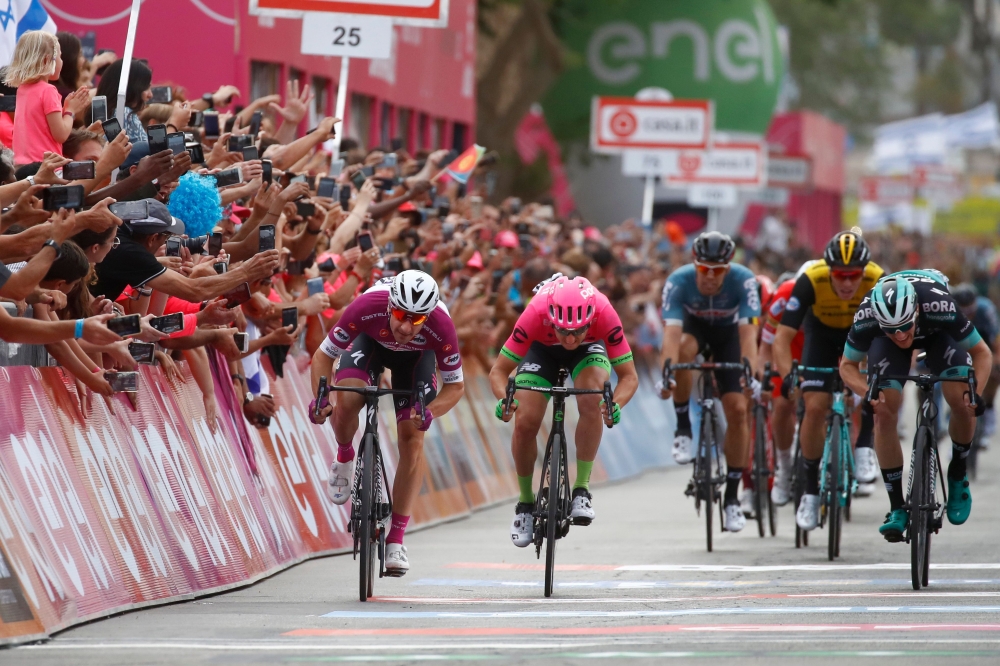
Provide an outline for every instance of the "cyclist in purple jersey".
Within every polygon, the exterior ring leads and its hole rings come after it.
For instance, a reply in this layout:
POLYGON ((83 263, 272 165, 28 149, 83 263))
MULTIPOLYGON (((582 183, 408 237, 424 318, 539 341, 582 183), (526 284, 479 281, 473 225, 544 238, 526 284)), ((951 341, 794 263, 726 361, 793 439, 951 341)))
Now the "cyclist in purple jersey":
MULTIPOLYGON (((420 271, 407 270, 392 278, 383 279, 351 303, 313 357, 311 374, 313 390, 317 390, 320 377, 331 375, 334 359, 339 358, 334 383, 339 386, 361 387, 376 384, 384 369, 390 369, 393 389, 406 390, 425 384, 424 407, 422 415, 408 398, 398 396, 394 401, 397 424, 399 459, 392 491, 394 502, 391 528, 386 540, 385 568, 388 575, 403 576, 409 568, 406 550, 402 545, 405 529, 422 479, 424 434, 433 419, 446 413, 456 405, 464 393, 463 373, 455 327, 445 305, 439 301, 438 286, 432 277, 420 271), (438 393, 435 366, 441 371, 443 385, 438 393)), ((351 393, 337 393, 336 408, 323 401, 317 419, 314 415, 315 399, 310 406, 310 420, 321 425, 331 415, 338 451, 328 479, 328 495, 335 504, 345 504, 350 498, 355 466, 354 438, 359 426, 358 415, 365 404, 363 396, 351 393)))

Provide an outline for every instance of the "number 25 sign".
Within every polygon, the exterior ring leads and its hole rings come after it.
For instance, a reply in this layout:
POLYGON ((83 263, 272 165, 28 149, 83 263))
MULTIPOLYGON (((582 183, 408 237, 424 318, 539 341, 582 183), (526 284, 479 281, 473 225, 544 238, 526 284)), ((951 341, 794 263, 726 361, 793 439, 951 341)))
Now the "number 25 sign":
POLYGON ((392 28, 392 19, 388 17, 320 12, 307 12, 303 17, 301 52, 310 55, 343 56, 362 58, 388 58, 391 54, 392 28))

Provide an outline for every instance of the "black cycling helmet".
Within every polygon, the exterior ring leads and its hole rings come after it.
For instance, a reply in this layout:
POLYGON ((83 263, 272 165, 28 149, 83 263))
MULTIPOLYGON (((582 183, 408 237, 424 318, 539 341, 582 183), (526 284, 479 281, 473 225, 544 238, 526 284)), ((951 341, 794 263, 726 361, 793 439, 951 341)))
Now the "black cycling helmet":
POLYGON ((825 260, 830 267, 841 268, 864 268, 870 261, 870 249, 862 237, 861 232, 853 230, 838 233, 829 242, 823 255, 825 260))
POLYGON ((968 307, 974 304, 978 296, 978 292, 972 284, 968 283, 962 283, 951 289, 951 294, 956 303, 961 307, 968 307))
POLYGON ((697 237, 692 246, 692 252, 696 261, 719 263, 728 263, 734 255, 736 247, 735 243, 730 236, 716 231, 704 232, 697 237))

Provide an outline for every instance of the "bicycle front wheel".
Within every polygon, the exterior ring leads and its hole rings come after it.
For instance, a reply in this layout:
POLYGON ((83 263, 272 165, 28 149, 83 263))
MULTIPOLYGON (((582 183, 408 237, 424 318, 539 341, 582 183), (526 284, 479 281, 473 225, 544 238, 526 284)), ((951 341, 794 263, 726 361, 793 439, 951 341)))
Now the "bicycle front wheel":
POLYGON ((374 442, 372 437, 369 433, 364 439, 361 448, 362 481, 361 486, 361 509, 359 537, 359 595, 360 601, 364 602, 373 595, 374 552, 372 540, 373 533, 374 489, 374 442))
POLYGON ((827 469, 825 471, 826 487, 823 499, 827 506, 828 538, 828 560, 833 561, 839 554, 839 544, 842 516, 840 500, 842 477, 841 465, 843 464, 841 452, 841 423, 839 415, 835 414, 831 422, 829 444, 830 448, 830 455, 827 469))
POLYGON ((929 488, 929 434, 926 428, 920 428, 914 441, 913 461, 910 473, 910 491, 907 503, 909 508, 909 516, 907 536, 911 547, 911 582, 914 590, 920 590, 923 584, 925 559, 928 554, 927 531, 927 516, 924 506, 930 501, 927 492, 929 488))
POLYGON ((758 526, 759 537, 763 538, 765 534, 765 512, 769 513, 769 495, 768 488, 769 470, 767 458, 766 423, 766 409, 759 405, 755 410, 755 428, 754 451, 752 478, 754 486, 753 493, 754 512, 758 526))
POLYGON ((548 500, 546 522, 546 551, 544 597, 551 597, 553 593, 556 543, 559 530, 560 487, 562 480, 561 465, 563 458, 563 444, 562 437, 555 433, 552 437, 552 445, 548 471, 549 479, 548 500))

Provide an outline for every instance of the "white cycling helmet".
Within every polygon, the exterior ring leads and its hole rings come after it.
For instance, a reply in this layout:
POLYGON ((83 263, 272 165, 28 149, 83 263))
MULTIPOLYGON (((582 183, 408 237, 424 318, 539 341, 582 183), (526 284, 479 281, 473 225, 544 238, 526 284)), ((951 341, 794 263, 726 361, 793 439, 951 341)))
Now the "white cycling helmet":
POLYGON ((880 279, 876 284, 871 294, 871 303, 873 314, 881 327, 893 329, 902 327, 914 321, 918 312, 917 305, 917 296, 914 288, 910 282, 903 277, 895 276, 887 276, 880 279))
POLYGON ((424 315, 431 313, 439 302, 439 288, 434 279, 428 274, 418 270, 405 270, 394 277, 390 285, 389 294, 390 305, 413 314, 424 315))

